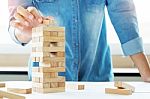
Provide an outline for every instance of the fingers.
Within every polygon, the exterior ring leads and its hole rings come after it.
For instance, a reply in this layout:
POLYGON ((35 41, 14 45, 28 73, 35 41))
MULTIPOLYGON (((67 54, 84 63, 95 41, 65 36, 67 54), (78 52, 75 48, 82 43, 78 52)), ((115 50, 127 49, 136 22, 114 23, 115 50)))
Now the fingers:
POLYGON ((24 25, 29 26, 30 25, 28 21, 24 19, 24 17, 17 13, 14 14, 15 19, 22 23, 22 24, 26 24, 24 25))
POLYGON ((41 16, 35 7, 28 7, 27 9, 38 21, 40 24, 42 21, 42 17, 41 16))
POLYGON ((18 6, 17 9, 17 13, 18 13, 28 20, 29 18, 29 20, 33 20, 34 16, 29 12, 27 10, 20 6, 18 6))
POLYGON ((10 25, 14 27, 15 28, 20 29, 18 30, 23 30, 24 28, 24 26, 19 22, 15 20, 14 20, 10 22, 10 25))

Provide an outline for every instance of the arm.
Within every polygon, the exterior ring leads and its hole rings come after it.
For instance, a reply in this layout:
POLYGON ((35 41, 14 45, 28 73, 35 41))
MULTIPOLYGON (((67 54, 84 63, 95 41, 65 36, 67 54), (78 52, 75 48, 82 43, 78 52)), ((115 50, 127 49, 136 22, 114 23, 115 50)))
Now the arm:
POLYGON ((124 53, 126 56, 130 56, 134 63, 138 68, 142 78, 144 81, 148 81, 148 80, 150 77, 150 73, 149 64, 144 54, 143 53, 143 47, 142 40, 139 35, 138 24, 136 15, 135 8, 134 4, 132 0, 107 0, 107 5, 108 11, 110 18, 118 36, 121 43, 122 48, 124 53))
POLYGON ((140 73, 143 80, 147 82, 150 82, 150 68, 149 63, 146 57, 143 53, 137 53, 139 54, 132 55, 130 56, 134 63, 138 68, 140 73))
POLYGON ((15 15, 18 6, 20 5, 24 7, 32 6, 32 0, 15 0, 11 1, 13 0, 8 0, 8 4, 9 14, 10 18, 9 16, 9 26, 8 30, 12 39, 17 43, 22 44, 23 46, 23 44, 28 42, 29 41, 25 40, 26 36, 24 37, 23 38, 22 33, 21 29, 18 28, 22 28, 18 26, 18 27, 17 29, 14 25, 16 24, 13 24, 16 19, 14 17, 14 13, 15 15), (21 39, 22 37, 22 40, 19 39, 21 39))
POLYGON ((9 34, 10 32, 12 39, 13 37, 15 41, 20 43, 23 44, 27 43, 31 40, 32 34, 32 28, 37 26, 42 23, 42 17, 34 7, 30 7, 32 6, 32 0, 19 0, 13 1, 9 0, 8 3, 9 11, 10 15, 10 19, 9 34))

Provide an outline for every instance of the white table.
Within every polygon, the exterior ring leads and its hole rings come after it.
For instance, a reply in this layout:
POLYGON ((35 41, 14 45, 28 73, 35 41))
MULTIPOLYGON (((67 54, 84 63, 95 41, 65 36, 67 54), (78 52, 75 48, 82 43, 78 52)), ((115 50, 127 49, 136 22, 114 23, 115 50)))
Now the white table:
MULTIPOLYGON (((135 93, 134 93, 131 95, 125 96, 127 95, 119 95, 105 94, 105 88, 113 88, 113 82, 66 82, 66 92, 56 93, 43 94, 35 93, 33 92, 32 94, 24 95, 22 95, 26 97, 26 99, 150 99, 150 83, 138 82, 126 82, 128 83, 134 86, 135 86, 135 93), (71 88, 74 86, 78 84, 84 84, 85 86, 85 90, 78 90, 71 88)), ((11 81, 13 82, 6 82, 7 88, 29 88, 33 85, 32 84, 31 82, 18 81, 20 82, 15 82, 11 81)), ((0 89, 1 90, 6 90, 4 89, 0 89)))

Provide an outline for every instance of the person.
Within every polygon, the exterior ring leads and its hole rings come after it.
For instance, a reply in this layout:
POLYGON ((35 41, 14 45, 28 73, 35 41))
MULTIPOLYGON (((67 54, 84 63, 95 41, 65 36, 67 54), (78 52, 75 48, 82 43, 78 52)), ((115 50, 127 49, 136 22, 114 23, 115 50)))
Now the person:
MULTIPOLYGON (((59 26, 64 26, 66 29, 66 43, 65 47, 66 57, 66 72, 65 76, 67 81, 96 81, 94 82, 103 81, 113 81, 114 76, 112 70, 112 66, 110 50, 107 40, 105 17, 105 8, 106 6, 112 23, 115 29, 120 41, 122 49, 125 55, 126 56, 130 56, 136 66, 137 66, 143 80, 143 81, 150 82, 150 69, 148 61, 144 53, 142 42, 142 38, 139 35, 139 30, 138 25, 135 8, 134 4, 132 0, 12 0, 8 0, 8 3, 10 15, 10 22, 9 31, 12 39, 23 46, 27 44, 31 41, 32 31, 31 33, 32 28, 37 26, 42 23, 43 19, 46 18, 52 19, 53 18, 56 20, 59 26), (31 7, 35 10, 30 11, 31 7)), ((29 66, 32 67, 32 65, 29 66)))

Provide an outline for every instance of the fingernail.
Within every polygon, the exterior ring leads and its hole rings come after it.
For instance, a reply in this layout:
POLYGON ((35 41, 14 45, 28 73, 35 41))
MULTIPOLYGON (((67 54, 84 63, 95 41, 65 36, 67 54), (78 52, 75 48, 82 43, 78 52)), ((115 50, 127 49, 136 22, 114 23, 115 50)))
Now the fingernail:
POLYGON ((29 19, 33 20, 32 19, 34 18, 33 15, 29 15, 29 19))
POLYGON ((25 25, 28 26, 29 26, 29 24, 26 20, 25 22, 25 25))

